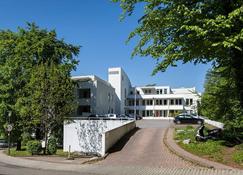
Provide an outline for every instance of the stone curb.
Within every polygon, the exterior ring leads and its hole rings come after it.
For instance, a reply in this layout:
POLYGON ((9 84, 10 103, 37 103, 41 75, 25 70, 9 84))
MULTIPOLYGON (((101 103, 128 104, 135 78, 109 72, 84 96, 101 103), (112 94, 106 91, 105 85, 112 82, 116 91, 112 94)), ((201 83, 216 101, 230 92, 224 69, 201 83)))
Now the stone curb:
POLYGON ((165 132, 165 136, 163 140, 164 143, 170 151, 179 157, 196 165, 207 168, 214 169, 221 169, 236 170, 240 170, 236 168, 235 168, 222 164, 205 159, 202 158, 190 153, 186 151, 180 147, 175 142, 173 138, 170 138, 168 139, 168 135, 170 135, 169 137, 173 137, 173 128, 167 128, 165 132), (174 143, 171 143, 172 142, 174 143))
POLYGON ((165 135, 163 139, 163 142, 165 145, 169 150, 171 152, 177 156, 183 159, 184 160, 189 162, 195 165, 207 168, 214 168, 214 167, 206 165, 206 164, 196 161, 195 161, 192 159, 188 157, 183 156, 183 155, 176 151, 175 150, 168 142, 167 138, 168 134, 168 132, 169 128, 167 128, 165 132, 165 135))
POLYGON ((91 158, 88 160, 81 163, 82 164, 90 164, 95 163, 102 160, 106 159, 106 158, 109 154, 110 153, 106 153, 104 156, 100 157, 91 158))

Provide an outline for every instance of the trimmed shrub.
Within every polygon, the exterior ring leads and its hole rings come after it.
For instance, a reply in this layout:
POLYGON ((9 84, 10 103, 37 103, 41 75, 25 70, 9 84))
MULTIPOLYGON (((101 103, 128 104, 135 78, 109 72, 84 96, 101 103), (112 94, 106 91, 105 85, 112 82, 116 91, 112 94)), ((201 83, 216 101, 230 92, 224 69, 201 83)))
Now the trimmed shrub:
POLYGON ((41 146, 41 142, 37 140, 30 140, 32 141, 28 141, 27 144, 27 151, 33 155, 37 155, 41 152, 42 148, 41 146))
POLYGON ((56 154, 57 148, 57 139, 54 137, 50 137, 50 139, 48 141, 48 149, 47 147, 48 154, 52 155, 55 154, 56 154))

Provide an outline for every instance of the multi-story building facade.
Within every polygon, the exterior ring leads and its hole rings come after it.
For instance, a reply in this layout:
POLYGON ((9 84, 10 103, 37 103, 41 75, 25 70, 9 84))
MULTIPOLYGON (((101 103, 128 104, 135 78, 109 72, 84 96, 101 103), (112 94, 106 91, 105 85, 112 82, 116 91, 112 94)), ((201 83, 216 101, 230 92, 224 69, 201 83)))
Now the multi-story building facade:
POLYGON ((103 80, 96 76, 83 76, 71 77, 78 82, 77 92, 75 92, 79 103, 79 106, 75 116, 86 116, 92 114, 101 114, 110 113, 125 114, 123 113, 131 114, 135 114, 145 117, 169 117, 174 116, 179 113, 185 112, 190 113, 197 113, 197 107, 200 100, 200 94, 197 93, 195 87, 191 88, 183 88, 173 89, 168 86, 154 86, 132 87, 131 83, 128 76, 126 74, 123 69, 118 67, 119 68, 108 68, 108 82, 103 80))
POLYGON ((114 113, 118 113, 119 111, 115 110, 120 106, 120 102, 117 96, 114 88, 107 82, 96 76, 93 75, 89 76, 75 76, 71 78, 77 82, 77 87, 75 91, 75 95, 77 99, 78 103, 78 107, 76 113, 75 111, 74 117, 86 117, 90 115, 91 114, 99 114, 114 113))
POLYGON ((197 114, 197 107, 200 100, 200 94, 197 93, 195 87, 191 88, 184 88, 172 89, 168 86, 145 86, 143 87, 133 87, 130 91, 130 93, 126 101, 126 112, 130 114, 134 114, 135 113, 144 117, 172 117, 179 113, 185 112, 188 113, 192 113, 197 114))

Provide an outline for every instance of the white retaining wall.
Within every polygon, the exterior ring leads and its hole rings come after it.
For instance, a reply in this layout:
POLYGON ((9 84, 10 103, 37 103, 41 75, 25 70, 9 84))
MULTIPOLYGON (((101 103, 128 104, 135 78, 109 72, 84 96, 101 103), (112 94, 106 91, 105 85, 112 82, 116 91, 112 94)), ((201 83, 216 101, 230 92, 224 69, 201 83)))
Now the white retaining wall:
POLYGON ((120 139, 126 134, 130 131, 134 129, 136 126, 135 121, 131 121, 127 123, 126 124, 121 126, 105 132, 102 135, 102 155, 106 155, 105 154, 108 150, 110 148, 120 139))
POLYGON ((211 120, 207 119, 205 119, 205 123, 209 124, 218 128, 219 128, 223 129, 224 125, 223 123, 211 120))
MULTIPOLYGON (((104 155, 104 150, 106 151, 108 150, 103 148, 104 143, 102 143, 104 140, 104 133, 113 130, 115 128, 123 128, 124 125, 124 130, 128 130, 127 129, 126 123, 131 123, 133 121, 121 120, 75 120, 71 123, 65 123, 64 126, 63 148, 65 152, 69 151, 69 146, 71 147, 70 151, 73 152, 80 152, 94 154, 104 155)), ((106 143, 111 143, 115 144, 113 143, 114 137, 109 137, 107 136, 105 140, 106 143), (112 141, 108 140, 106 139, 112 139, 112 141)), ((115 138, 115 133, 109 132, 109 135, 114 135, 115 138)), ((119 133, 117 137, 120 137, 119 133)), ((125 133, 127 132, 122 132, 125 133)))

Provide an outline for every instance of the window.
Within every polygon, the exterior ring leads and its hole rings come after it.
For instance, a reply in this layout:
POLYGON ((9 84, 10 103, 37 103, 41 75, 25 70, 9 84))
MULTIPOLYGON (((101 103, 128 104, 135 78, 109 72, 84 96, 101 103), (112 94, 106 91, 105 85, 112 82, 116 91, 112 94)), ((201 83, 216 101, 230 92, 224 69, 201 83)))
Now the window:
POLYGON ((133 91, 130 91, 130 95, 133 95, 133 91))
POLYGON ((153 100, 146 100, 146 105, 153 105, 153 100))
POLYGON ((145 110, 142 111, 142 116, 145 117, 145 110))
POLYGON ((86 99, 91 97, 91 94, 90 89, 78 89, 78 95, 79 99, 84 98, 86 99))
POLYGON ((139 100, 136 100, 136 105, 139 106, 139 100))
POLYGON ((153 111, 151 110, 147 110, 146 112, 146 116, 153 116, 153 111))
POLYGON ((109 74, 119 74, 119 71, 110 71, 109 74))
POLYGON ((189 99, 186 99, 186 105, 189 105, 189 99))
POLYGON ((167 89, 164 89, 164 94, 167 94, 167 89))
POLYGON ((159 94, 161 92, 158 90, 156 90, 156 93, 159 94))
POLYGON ((175 105, 178 105, 178 99, 175 100, 175 105))
POLYGON ((182 105, 182 99, 179 99, 179 105, 182 105))
POLYGON ((170 105, 174 105, 174 99, 171 99, 170 101, 170 105))
POLYGON ((186 105, 192 105, 193 103, 193 99, 186 99, 186 105))
POLYGON ((160 90, 160 94, 163 94, 163 92, 161 88, 160 90))
POLYGON ((83 106, 82 105, 78 107, 77 111, 77 115, 82 115, 83 112, 90 113, 90 106, 89 105, 83 106))
POLYGON ((142 100, 142 105, 145 106, 145 100, 142 100))
POLYGON ((164 100, 164 105, 167 105, 167 100, 164 100))
POLYGON ((138 90, 137 92, 138 96, 140 93, 138 90))

